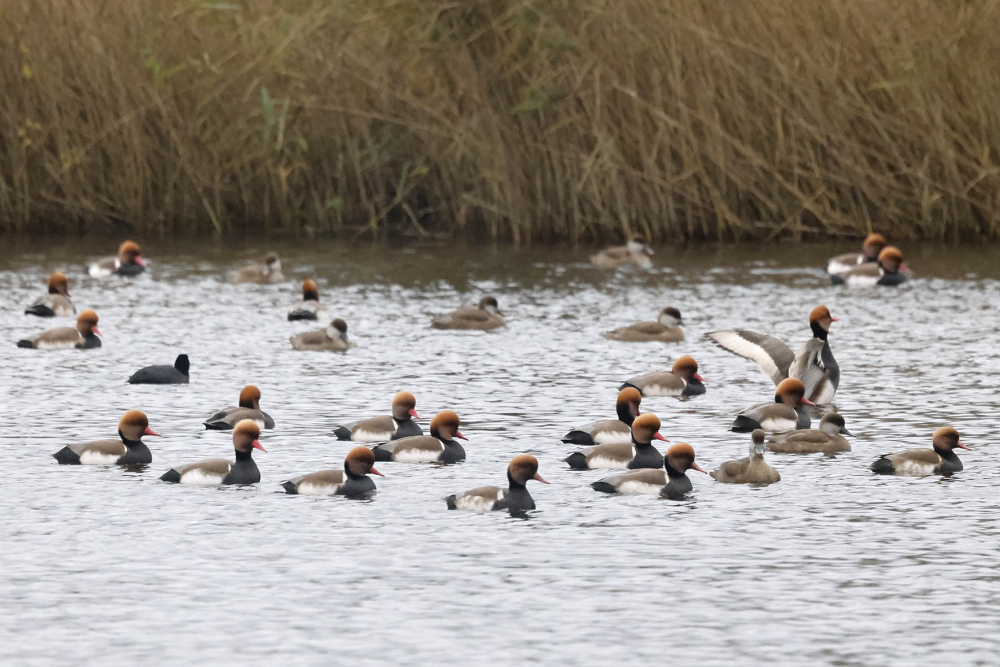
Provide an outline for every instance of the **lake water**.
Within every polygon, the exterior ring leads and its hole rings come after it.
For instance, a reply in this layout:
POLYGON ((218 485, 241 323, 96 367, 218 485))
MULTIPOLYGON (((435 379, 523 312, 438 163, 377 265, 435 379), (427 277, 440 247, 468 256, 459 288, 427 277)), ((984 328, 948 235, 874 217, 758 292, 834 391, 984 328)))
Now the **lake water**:
POLYGON ((1000 364, 1000 252, 991 249, 904 247, 917 278, 902 289, 831 288, 823 268, 826 257, 856 246, 660 248, 651 273, 602 273, 588 267, 586 251, 522 250, 425 245, 411 248, 322 244, 240 246, 142 243, 151 270, 135 281, 84 278, 83 263, 116 248, 117 240, 105 243, 9 244, 0 262, 0 396, 6 419, 0 433, 3 565, 0 578, 0 657, 4 664, 94 663, 471 664, 994 664, 1000 647, 1000 495, 994 436, 1000 364), (808 337, 807 313, 822 302, 838 317, 830 341, 843 373, 836 401, 852 433, 853 452, 835 457, 768 455, 783 481, 764 488, 724 485, 693 471, 694 492, 684 501, 605 496, 588 487, 606 471, 573 472, 561 461, 572 449, 558 440, 572 426, 613 415, 617 385, 637 372, 668 368, 679 354, 692 354, 709 382, 707 395, 690 400, 646 398, 641 409, 658 414, 671 442, 691 442, 706 469, 747 453, 748 435, 727 432, 736 410, 771 397, 774 387, 756 367, 702 340, 704 331, 740 326, 780 336, 796 348, 808 337), (341 466, 350 445, 332 439, 332 425, 382 413, 400 388, 414 392, 424 428, 439 409, 452 408, 462 417, 468 461, 451 467, 385 463, 372 500, 286 496, 278 485, 294 474, 341 466), (245 383, 257 384, 278 427, 262 436, 260 485, 208 490, 161 483, 157 477, 173 465, 232 454, 230 433, 204 431, 201 422, 216 409, 232 404, 245 383), (70 322, 22 315, 53 269, 67 271, 75 305, 98 311, 104 347, 93 351, 38 352, 14 347, 18 337, 70 322), (127 408, 143 409, 162 438, 147 438, 155 460, 147 471, 60 466, 49 455, 69 443, 115 436, 117 420, 127 408), (443 496, 484 484, 503 484, 508 460, 521 451, 536 455, 549 486, 530 484, 538 509, 527 519, 447 511, 443 496), (953 424, 973 451, 959 453, 967 469, 949 479, 877 477, 867 467, 881 453, 928 444, 934 427, 953 424), (315 277, 329 310, 345 319, 358 346, 345 354, 294 352, 287 337, 315 326, 284 320, 304 277, 315 277), (664 305, 678 306, 687 322, 688 342, 672 345, 611 343, 600 332, 654 316, 664 305), (489 292, 508 315, 508 327, 488 334, 430 330, 431 315, 475 302, 489 292), (191 355, 190 386, 129 386, 124 379, 144 364, 170 364, 180 351, 191 355), (279 251, 288 282, 276 286, 229 285, 231 271, 273 248, 279 251))

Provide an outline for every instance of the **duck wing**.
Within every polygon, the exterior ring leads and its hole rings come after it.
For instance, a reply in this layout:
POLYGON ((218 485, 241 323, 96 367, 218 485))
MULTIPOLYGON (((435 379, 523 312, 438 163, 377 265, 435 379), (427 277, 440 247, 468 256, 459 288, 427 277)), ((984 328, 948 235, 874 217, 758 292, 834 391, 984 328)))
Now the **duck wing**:
POLYGON ((826 368, 822 360, 822 354, 825 342, 817 338, 812 338, 804 344, 797 353, 791 366, 788 370, 788 376, 802 381, 805 388, 805 396, 810 399, 819 385, 825 378, 827 373, 826 368))
POLYGON ((776 337, 741 329, 708 332, 704 335, 719 347, 736 355, 754 362, 776 385, 789 376, 789 368, 796 359, 788 345, 776 337))

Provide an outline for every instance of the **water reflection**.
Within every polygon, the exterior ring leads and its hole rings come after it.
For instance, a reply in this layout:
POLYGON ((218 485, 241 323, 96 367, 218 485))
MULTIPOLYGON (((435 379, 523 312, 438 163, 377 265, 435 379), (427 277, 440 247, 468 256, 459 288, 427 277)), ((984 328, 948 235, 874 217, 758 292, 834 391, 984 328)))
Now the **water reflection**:
POLYGON ((662 662, 664 654, 707 663, 750 661, 871 663, 992 660, 997 647, 996 487, 1000 473, 991 456, 998 364, 1000 265, 992 249, 904 248, 917 280, 900 290, 852 290, 830 287, 822 267, 843 246, 694 248, 657 252, 663 267, 648 273, 594 271, 582 251, 480 249, 277 246, 288 282, 277 285, 231 285, 231 273, 273 247, 169 246, 145 241, 150 272, 130 282, 86 278, 84 260, 107 254, 105 247, 14 245, 0 260, 2 399, 12 421, 0 431, 7 505, 1 534, 6 558, 0 592, 13 610, 1 625, 3 654, 12 664, 38 661, 38 649, 79 660, 256 661, 465 664, 491 661, 581 664, 614 661, 662 662), (572 426, 612 416, 619 382, 691 353, 711 384, 696 400, 645 399, 642 410, 659 415, 666 438, 692 444, 703 468, 746 455, 746 436, 727 431, 738 409, 773 397, 774 386, 757 368, 701 340, 702 332, 741 326, 800 343, 809 309, 822 302, 840 319, 829 337, 843 374, 836 402, 850 425, 852 451, 833 457, 768 454, 783 479, 765 488, 723 484, 693 473, 694 492, 683 502, 603 495, 588 486, 608 471, 575 472, 559 461, 574 449, 558 440, 572 426), (307 497, 286 501, 279 482, 307 471, 340 467, 352 443, 335 440, 333 426, 361 415, 383 414, 396 390, 412 390, 425 417, 447 408, 460 414, 468 461, 451 467, 385 463, 375 498, 359 502, 307 497), (202 422, 248 383, 259 386, 278 428, 267 433, 268 455, 257 458, 263 481, 253 488, 183 489, 155 481, 173 462, 233 456, 230 432, 204 430, 202 422), (98 311, 105 344, 100 350, 43 353, 15 348, 13 340, 50 324, 21 314, 54 268, 67 270, 75 304, 98 311), (110 437, 123 411, 141 408, 164 437, 149 442, 155 462, 145 471, 57 466, 50 454, 68 443, 110 437), (446 511, 445 495, 499 481, 513 454, 533 453, 550 485, 531 489, 538 508, 529 519, 446 511), (974 451, 961 453, 966 470, 948 480, 875 477, 867 467, 881 453, 929 445, 931 431, 940 424, 956 425, 974 451), (284 320, 305 276, 316 278, 330 316, 344 317, 358 346, 344 354, 291 351, 287 337, 316 325, 284 320), (689 339, 681 344, 625 344, 603 339, 606 330, 649 318, 666 304, 682 309, 689 339), (488 333, 431 330, 432 315, 472 303, 494 293, 507 316, 507 327, 488 333), (191 355, 191 385, 127 385, 124 380, 139 366, 171 359, 179 353, 191 355), (963 622, 937 633, 943 611, 963 622), (884 641, 890 631, 908 641, 884 641))

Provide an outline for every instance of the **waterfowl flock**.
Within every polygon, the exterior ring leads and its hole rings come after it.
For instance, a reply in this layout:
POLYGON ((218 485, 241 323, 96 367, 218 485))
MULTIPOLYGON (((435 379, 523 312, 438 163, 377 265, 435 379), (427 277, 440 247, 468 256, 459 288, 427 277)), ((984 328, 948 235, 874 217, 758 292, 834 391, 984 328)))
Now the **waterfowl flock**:
MULTIPOLYGON (((765 454, 834 454, 851 451, 845 419, 832 404, 840 386, 841 370, 828 340, 835 318, 827 307, 819 304, 809 311, 809 337, 796 352, 780 339, 745 329, 710 331, 702 339, 756 364, 775 385, 773 400, 734 411, 731 431, 750 434, 748 457, 723 463, 707 474, 719 483, 766 485, 781 481, 781 474, 765 458, 765 454), (812 417, 821 414, 817 427, 812 429, 812 417)), ((674 500, 686 497, 694 488, 687 472, 708 472, 697 464, 692 444, 671 442, 661 434, 661 418, 639 410, 645 397, 696 397, 707 393, 707 382, 693 356, 682 353, 668 370, 650 370, 623 381, 619 386, 614 417, 571 428, 561 440, 573 448, 560 460, 572 470, 619 470, 624 471, 589 483, 595 491, 617 495, 652 495, 674 500), (665 452, 657 450, 657 441, 669 444, 665 452)), ((367 416, 317 436, 355 443, 339 468, 312 472, 275 483, 287 494, 369 497, 376 491, 377 462, 448 465, 462 463, 467 457, 459 414, 450 408, 437 411, 424 434, 413 393, 401 390, 392 398, 387 415, 367 416)), ((163 482, 201 486, 260 484, 262 476, 253 451, 268 452, 261 443, 261 431, 281 428, 260 408, 261 390, 251 385, 241 390, 237 406, 223 408, 204 419, 205 430, 232 430, 233 459, 216 458, 169 467, 159 478, 163 482)), ((118 421, 117 438, 69 445, 52 454, 60 465, 152 465, 154 457, 143 436, 156 436, 145 413, 131 408, 118 421)), ((899 250, 876 233, 866 238, 859 253, 833 257, 826 266, 833 284, 869 287, 902 285, 912 274, 899 250)), ((506 486, 485 486, 444 496, 446 508, 519 513, 536 509, 526 483, 532 480, 548 484, 539 473, 540 462, 532 455, 518 454, 508 463, 506 486)), ((931 448, 882 455, 870 465, 872 473, 908 476, 948 475, 964 469, 955 449, 968 449, 955 429, 944 425, 931 435, 931 448)), ((356 346, 343 319, 329 315, 313 278, 302 282, 302 299, 287 310, 288 321, 318 321, 322 328, 290 336, 291 351, 346 352, 356 346)), ((98 313, 87 308, 77 315, 75 325, 54 328, 16 341, 17 347, 43 350, 101 348, 98 313)), ((680 310, 674 305, 663 307, 655 320, 619 327, 603 334, 610 342, 687 344, 680 310)), ((486 295, 474 306, 432 316, 427 328, 488 332, 508 325, 495 297, 486 295)), ((52 272, 46 293, 26 307, 25 314, 41 317, 73 317, 77 310, 69 298, 69 280, 64 272, 52 272)), ((589 258, 597 269, 650 267, 653 249, 638 235, 625 245, 606 249, 589 258)), ((93 263, 85 270, 90 277, 137 276, 148 267, 136 243, 126 240, 115 255, 93 263)), ((143 367, 126 379, 129 384, 189 384, 190 359, 181 353, 173 363, 143 367)), ((268 252, 262 263, 237 270, 232 282, 266 285, 285 281, 277 254, 268 252)))

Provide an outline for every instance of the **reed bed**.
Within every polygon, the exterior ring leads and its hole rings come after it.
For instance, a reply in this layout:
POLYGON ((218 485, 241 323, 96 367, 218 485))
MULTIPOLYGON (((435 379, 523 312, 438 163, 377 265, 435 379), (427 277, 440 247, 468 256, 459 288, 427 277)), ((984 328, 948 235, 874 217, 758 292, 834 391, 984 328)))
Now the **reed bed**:
POLYGON ((460 235, 525 243, 609 241, 637 232, 656 240, 805 238, 860 235, 875 228, 899 239, 996 239, 1000 228, 1000 0, 746 0, 233 0, 218 2, 190 0, 10 0, 0 8, 0 233, 133 232, 142 235, 277 234, 361 237, 460 235))

